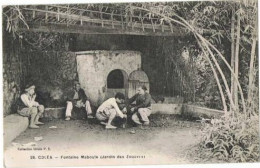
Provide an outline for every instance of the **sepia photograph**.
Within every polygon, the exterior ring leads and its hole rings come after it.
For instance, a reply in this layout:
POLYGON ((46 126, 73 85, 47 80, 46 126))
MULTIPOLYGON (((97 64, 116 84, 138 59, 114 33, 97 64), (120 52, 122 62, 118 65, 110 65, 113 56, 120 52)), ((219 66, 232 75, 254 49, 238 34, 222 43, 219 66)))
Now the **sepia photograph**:
POLYGON ((57 1, 47 4, 40 2, 36 4, 2 4, 2 58, 3 132, 3 166, 7 168, 12 167, 56 167, 162 165, 245 163, 253 164, 260 161, 259 108, 258 6, 258 0, 159 1, 131 2, 124 1, 104 3, 76 2, 61 3, 57 1))

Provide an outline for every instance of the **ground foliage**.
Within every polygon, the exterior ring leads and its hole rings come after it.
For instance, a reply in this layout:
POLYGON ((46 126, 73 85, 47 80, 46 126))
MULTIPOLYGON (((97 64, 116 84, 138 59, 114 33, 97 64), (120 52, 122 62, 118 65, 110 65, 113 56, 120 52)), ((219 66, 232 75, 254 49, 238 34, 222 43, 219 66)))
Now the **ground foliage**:
POLYGON ((259 123, 258 125, 259 120, 258 116, 251 117, 250 119, 244 120, 244 116, 238 116, 237 118, 221 119, 212 119, 210 123, 204 123, 204 127, 202 130, 201 141, 199 145, 194 148, 190 154, 193 156, 198 154, 197 161, 209 161, 214 158, 219 161, 232 162, 254 162, 259 161, 259 123))
POLYGON ((153 127, 157 127, 166 128, 170 127, 171 128, 186 128, 195 127, 199 128, 201 125, 200 123, 194 120, 194 118, 188 118, 184 117, 181 115, 177 115, 159 114, 154 114, 150 116, 150 120, 151 122, 150 126, 153 127))

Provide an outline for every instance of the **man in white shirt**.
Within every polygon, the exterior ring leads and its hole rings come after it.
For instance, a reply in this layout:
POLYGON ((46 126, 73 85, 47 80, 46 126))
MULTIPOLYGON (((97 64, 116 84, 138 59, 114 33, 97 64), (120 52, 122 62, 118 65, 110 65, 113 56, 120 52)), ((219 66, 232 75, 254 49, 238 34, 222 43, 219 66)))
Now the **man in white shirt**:
POLYGON ((33 85, 27 85, 25 89, 25 93, 23 93, 18 101, 18 108, 17 110, 18 114, 19 114, 26 117, 30 117, 30 121, 29 128, 38 128, 40 127, 36 125, 41 125, 45 123, 39 122, 39 119, 42 114, 43 114, 44 110, 44 106, 35 101, 36 96, 35 91, 35 86, 33 85))
POLYGON ((99 108, 98 108, 96 113, 96 117, 101 123, 102 124, 106 125, 106 129, 113 129, 118 128, 116 127, 112 125, 111 126, 111 122, 115 119, 115 117, 125 118, 128 116, 122 112, 119 108, 117 103, 123 103, 125 98, 124 94, 120 93, 117 93, 115 96, 115 98, 110 98, 101 104, 99 108), (108 120, 107 123, 103 122, 107 120, 108 120))

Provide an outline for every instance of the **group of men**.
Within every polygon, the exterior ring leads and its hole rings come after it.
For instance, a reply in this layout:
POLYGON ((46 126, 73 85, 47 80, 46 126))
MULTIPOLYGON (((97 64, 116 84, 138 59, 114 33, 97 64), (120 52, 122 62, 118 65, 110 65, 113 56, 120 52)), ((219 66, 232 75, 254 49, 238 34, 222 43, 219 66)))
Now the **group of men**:
MULTIPOLYGON (((67 105, 65 115, 65 120, 67 121, 71 119, 72 111, 74 107, 82 109, 86 111, 88 118, 96 118, 100 123, 104 125, 106 129, 113 129, 118 128, 111 124, 116 118, 120 119, 124 124, 129 116, 137 126, 147 126, 150 124, 149 117, 151 113, 151 95, 147 91, 146 86, 142 86, 138 88, 136 96, 135 94, 131 99, 125 100, 125 95, 119 92, 113 97, 108 99, 101 104, 98 108, 96 112, 94 117, 89 101, 84 91, 80 86, 80 85, 77 81, 74 86, 74 90, 68 97, 67 105), (135 104, 132 103, 135 102, 135 104)), ((27 85, 24 92, 18 101, 18 108, 17 113, 23 116, 30 117, 30 121, 29 128, 36 128, 45 123, 39 122, 40 116, 44 113, 44 106, 35 101, 36 96, 35 91, 35 85, 27 85)))

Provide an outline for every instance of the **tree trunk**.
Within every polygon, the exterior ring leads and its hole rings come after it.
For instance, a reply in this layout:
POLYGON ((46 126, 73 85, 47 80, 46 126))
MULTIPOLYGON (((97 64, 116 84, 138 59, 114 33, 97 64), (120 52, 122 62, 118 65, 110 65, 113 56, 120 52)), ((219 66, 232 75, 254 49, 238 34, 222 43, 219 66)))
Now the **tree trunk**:
MULTIPOLYGON (((239 66, 239 51, 240 45, 239 47, 240 43, 240 12, 237 13, 237 18, 236 33, 236 39, 235 54, 235 75, 238 80, 239 66)), ((234 86, 234 102, 237 109, 237 110, 239 109, 238 106, 238 89, 237 82, 235 82, 236 84, 234 86)))

